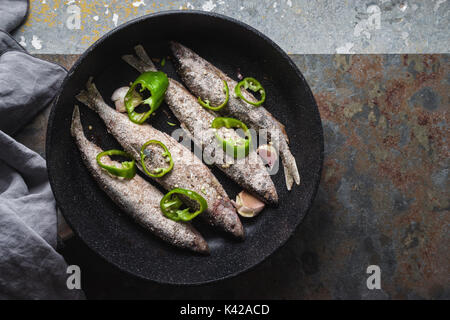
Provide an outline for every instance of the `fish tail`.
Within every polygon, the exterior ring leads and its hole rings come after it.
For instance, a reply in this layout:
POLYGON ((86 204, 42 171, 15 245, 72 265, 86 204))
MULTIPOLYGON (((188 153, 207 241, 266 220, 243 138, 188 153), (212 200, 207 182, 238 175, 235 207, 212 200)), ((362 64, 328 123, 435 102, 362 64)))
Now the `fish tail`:
POLYGON ((285 177, 286 185, 288 190, 291 190, 292 186, 294 182, 298 185, 300 184, 300 176, 297 167, 296 161, 294 157, 290 151, 287 147, 287 143, 286 145, 285 143, 281 145, 283 146, 280 151, 280 154, 283 165, 285 177))
POLYGON ((138 71, 138 72, 142 73, 148 71, 156 71, 156 67, 155 66, 149 57, 142 45, 138 45, 134 47, 134 48, 136 56, 132 54, 124 55, 122 57, 123 60, 138 71))
POLYGON ((156 70, 156 68, 142 45, 138 45, 134 47, 135 51, 136 54, 145 65, 149 68, 156 70))
POLYGON ((87 106, 91 109, 95 111, 96 111, 96 107, 92 102, 87 91, 86 90, 82 90, 76 95, 76 99, 80 102, 87 106))
POLYGON ((76 99, 80 102, 84 104, 94 111, 98 113, 100 104, 97 102, 104 102, 104 101, 101 95, 93 82, 93 78, 91 76, 86 84, 86 89, 81 91, 80 93, 76 95, 76 99))
POLYGON ((133 55, 124 55, 122 56, 122 60, 123 60, 128 64, 139 72, 141 73, 145 72, 145 68, 139 60, 133 55))

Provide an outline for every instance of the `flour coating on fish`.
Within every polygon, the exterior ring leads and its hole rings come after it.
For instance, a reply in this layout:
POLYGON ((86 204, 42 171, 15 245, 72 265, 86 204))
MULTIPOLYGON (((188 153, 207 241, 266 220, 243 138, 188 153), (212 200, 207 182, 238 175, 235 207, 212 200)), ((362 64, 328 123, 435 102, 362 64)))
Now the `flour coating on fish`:
MULTIPOLYGON (((226 81, 231 92, 227 106, 218 111, 222 115, 234 117, 242 121, 255 130, 266 129, 270 134, 268 138, 272 141, 278 140, 278 145, 273 144, 279 151, 285 173, 286 186, 290 190, 294 182, 300 185, 300 178, 295 159, 290 150, 288 144, 288 138, 282 124, 276 119, 263 106, 255 107, 239 98, 235 96, 233 90, 238 83, 210 63, 199 56, 189 49, 176 42, 171 42, 171 48, 177 64, 177 70, 180 76, 191 92, 204 99, 208 99, 212 105, 217 105, 221 103, 225 97, 223 90, 223 81, 226 81)), ((257 100, 251 93, 242 88, 241 93, 249 101, 256 102, 257 100)))
MULTIPOLYGON (((229 177, 245 189, 267 203, 277 204, 278 200, 278 196, 275 187, 267 170, 263 162, 257 154, 255 150, 251 150, 248 156, 239 159, 235 159, 223 151, 221 146, 217 141, 216 134, 225 135, 234 142, 242 139, 234 130, 225 128, 215 129, 211 127, 211 123, 217 115, 201 106, 196 98, 179 83, 175 80, 169 78, 169 86, 166 92, 165 101, 182 125, 182 128, 187 131, 188 135, 197 145, 201 146, 203 153, 199 156, 208 164, 214 164, 229 177)), ((151 71, 156 71, 155 67, 141 45, 135 47, 136 56, 132 55, 127 55, 123 56, 124 60, 140 72, 151 71)))
MULTIPOLYGON (((126 114, 121 114, 106 104, 90 78, 86 86, 87 90, 82 91, 75 97, 80 101, 98 113, 104 122, 108 130, 131 156, 136 159, 137 166, 142 172, 140 152, 142 145, 149 140, 157 140, 163 143, 170 151, 174 164, 172 170, 161 178, 150 177, 168 191, 177 188, 182 188, 192 190, 203 196, 207 202, 208 208, 200 216, 206 219, 210 223, 239 238, 245 237, 243 227, 235 210, 228 196, 222 186, 206 166, 189 150, 169 135, 156 129, 150 125, 145 123, 141 125, 131 122, 126 114), (217 209, 220 203, 222 210, 217 209)), ((145 163, 147 167, 160 166, 165 165, 159 162, 155 163, 153 157, 146 157, 145 163)), ((151 144, 147 148, 151 153, 160 154, 161 151, 157 145, 151 144)))
MULTIPOLYGON (((196 229, 187 223, 176 222, 165 217, 160 210, 159 204, 162 197, 162 193, 143 179, 143 178, 136 174, 132 179, 121 179, 113 176, 99 166, 96 160, 97 155, 104 150, 88 140, 84 135, 80 119, 79 108, 75 106, 72 119, 71 133, 80 152, 83 161, 88 170, 98 184, 119 207, 132 217, 145 228, 168 243, 182 248, 186 248, 201 253, 208 253, 209 249, 207 243, 196 229)), ((120 166, 119 162, 114 161, 107 157, 103 157, 101 162, 111 166, 120 166)))

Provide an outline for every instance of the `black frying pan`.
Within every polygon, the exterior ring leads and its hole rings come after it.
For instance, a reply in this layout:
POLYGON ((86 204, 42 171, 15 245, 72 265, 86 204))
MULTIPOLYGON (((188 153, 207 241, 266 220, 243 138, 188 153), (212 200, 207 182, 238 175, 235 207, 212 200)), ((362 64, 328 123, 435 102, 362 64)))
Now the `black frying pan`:
MULTIPOLYGON (((321 121, 317 106, 307 83, 290 58, 273 42, 255 29, 233 19, 217 14, 192 11, 186 12, 175 11, 149 15, 129 22, 108 33, 94 44, 82 55, 69 72, 55 101, 49 118, 46 148, 49 178, 57 203, 67 221, 74 231, 89 247, 118 268, 142 278, 162 283, 181 284, 197 284, 210 282, 234 276, 257 265, 287 241, 308 211, 318 188, 323 160, 323 139, 321 121), (242 242, 236 241, 206 226, 197 218, 194 224, 207 240, 211 250, 211 256, 202 256, 171 247, 143 229, 117 207, 97 185, 84 166, 69 131, 71 116, 74 104, 81 104, 73 98, 84 86, 89 76, 94 76, 94 80, 106 101, 112 105, 110 98, 114 90, 133 81, 139 74, 120 59, 123 54, 132 53, 135 44, 143 44, 150 56, 160 58, 170 55, 168 40, 176 40, 186 45, 236 79, 237 69, 245 76, 250 76, 260 79, 267 92, 266 108, 285 125, 289 136, 291 149, 297 160, 302 182, 290 192, 286 190, 282 168, 273 178, 280 198, 280 205, 276 208, 266 208, 258 217, 251 219, 241 218, 245 227, 246 239, 242 242)), ((104 149, 120 148, 97 115, 83 105, 81 112, 85 134, 104 149)), ((151 124, 163 131, 172 132, 174 128, 168 125, 167 121, 178 123, 168 107, 163 102, 155 117, 151 117, 151 124)), ((213 171, 232 199, 242 189, 214 168, 213 171)), ((162 70, 172 77, 179 80, 172 63, 169 59, 162 70)))

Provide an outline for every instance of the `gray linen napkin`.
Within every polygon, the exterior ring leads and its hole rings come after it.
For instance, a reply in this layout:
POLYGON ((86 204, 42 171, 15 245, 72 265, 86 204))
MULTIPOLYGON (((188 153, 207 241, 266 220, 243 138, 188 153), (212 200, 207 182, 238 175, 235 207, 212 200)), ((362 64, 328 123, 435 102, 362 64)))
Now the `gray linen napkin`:
POLYGON ((0 30, 4 30, 9 32, 13 30, 19 26, 23 22, 27 15, 28 7, 28 0, 0 0, 0 30))
MULTIPOLYGON (((56 250, 56 242, 57 222, 55 201, 49 185, 45 160, 36 153, 14 140, 13 135, 52 101, 66 74, 66 70, 57 65, 32 57, 12 38, 6 32, 0 31, 0 299, 76 299, 85 297, 81 290, 70 290, 67 286, 67 265, 63 258, 56 250)), ((27 1, 10 1, 0 0, 0 28, 14 29, 25 18, 27 7, 27 1)))

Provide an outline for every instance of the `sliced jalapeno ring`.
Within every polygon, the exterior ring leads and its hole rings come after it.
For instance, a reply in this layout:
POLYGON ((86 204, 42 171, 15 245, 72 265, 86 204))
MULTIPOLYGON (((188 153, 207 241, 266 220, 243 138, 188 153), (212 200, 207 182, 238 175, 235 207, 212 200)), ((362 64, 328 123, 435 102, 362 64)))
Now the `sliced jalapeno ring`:
POLYGON ((232 118, 220 117, 216 117, 213 121, 211 125, 212 128, 219 129, 223 127, 230 128, 239 128, 243 130, 246 137, 246 139, 241 139, 237 141, 230 139, 224 139, 216 132, 216 137, 219 142, 222 146, 223 150, 235 158, 246 157, 249 153, 251 142, 251 135, 249 130, 246 125, 242 122, 236 119, 232 118))
POLYGON ((237 97, 254 106, 259 106, 263 104, 266 98, 266 94, 265 90, 262 86, 259 81, 254 78, 250 77, 246 77, 235 86, 235 93, 237 97), (260 100, 256 102, 253 102, 248 100, 242 95, 241 91, 241 87, 244 87, 244 89, 249 89, 254 92, 259 92, 261 96, 260 100))
POLYGON ((96 160, 99 166, 107 171, 113 175, 127 179, 131 179, 135 176, 136 172, 135 161, 129 154, 125 152, 120 150, 112 149, 113 150, 104 151, 100 153, 96 156, 96 160), (107 165, 101 162, 101 158, 105 156, 113 156, 111 155, 123 156, 132 159, 132 161, 126 161, 122 162, 120 168, 113 166, 107 165))
POLYGON ((133 83, 125 96, 124 101, 128 115, 131 121, 138 124, 142 124, 152 113, 158 109, 164 98, 169 82, 166 74, 160 71, 149 71, 141 74, 133 83), (135 89, 139 84, 141 87, 140 92, 147 90, 150 92, 151 96, 144 100, 140 94, 135 89), (142 104, 147 104, 150 108, 148 111, 141 113, 135 111, 135 108, 142 104))
POLYGON ((229 100, 229 88, 227 83, 224 79, 223 81, 223 85, 224 84, 223 90, 226 95, 226 97, 223 103, 216 107, 210 105, 210 101, 206 100, 205 102, 200 98, 202 97, 198 97, 198 101, 200 105, 201 105, 205 108, 215 111, 221 110, 228 102, 229 100))
POLYGON ((167 193, 160 201, 160 207, 162 212, 166 217, 175 221, 190 221, 205 210, 207 209, 207 202, 202 196, 195 192, 191 190, 179 188, 175 188, 167 193), (199 208, 195 212, 191 212, 189 208, 184 209, 180 209, 182 202, 177 194, 185 196, 192 200, 197 201, 199 208))
POLYGON ((158 178, 163 176, 172 170, 172 169, 174 165, 173 160, 171 154, 165 145, 161 142, 157 140, 150 140, 143 144, 140 151, 141 164, 146 174, 150 176, 151 177, 158 178), (162 147, 164 151, 161 155, 169 162, 169 166, 166 168, 157 168, 153 169, 153 172, 150 172, 147 168, 145 164, 145 159, 147 156, 144 152, 146 148, 149 144, 154 144, 158 145, 162 147))

